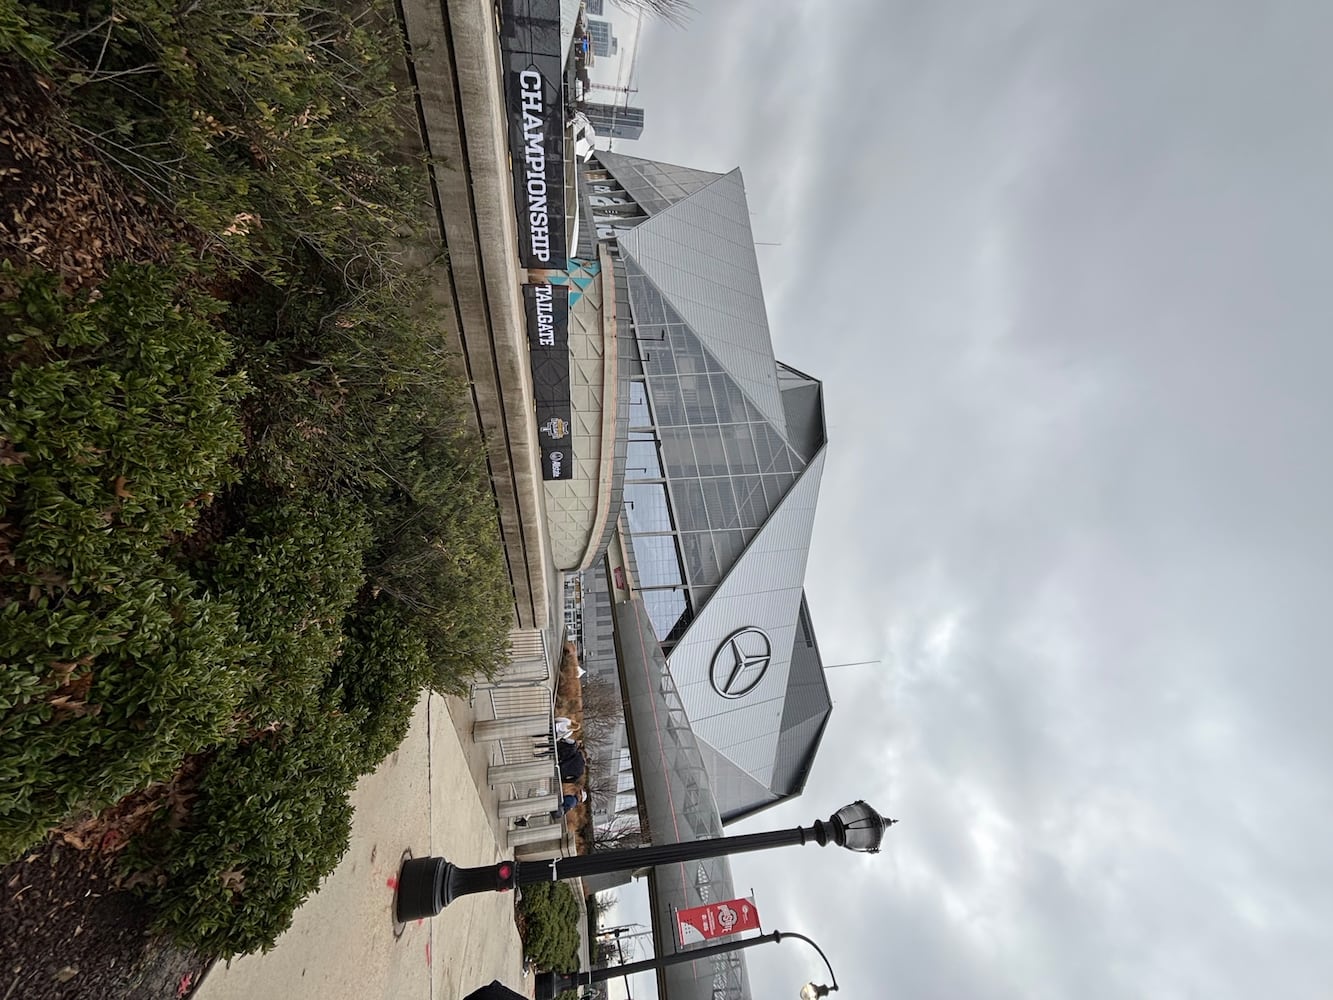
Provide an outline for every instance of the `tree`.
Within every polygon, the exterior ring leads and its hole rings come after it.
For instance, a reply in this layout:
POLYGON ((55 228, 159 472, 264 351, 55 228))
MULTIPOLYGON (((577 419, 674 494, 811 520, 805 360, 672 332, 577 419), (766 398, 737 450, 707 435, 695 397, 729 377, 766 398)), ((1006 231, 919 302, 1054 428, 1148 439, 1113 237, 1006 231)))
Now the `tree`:
POLYGON ((639 847, 651 842, 638 817, 613 819, 611 823, 593 829, 592 851, 639 847))
POLYGON ((617 5, 629 13, 650 17, 656 17, 675 27, 682 28, 686 26, 696 10, 691 0, 613 0, 617 5))
POLYGON ((624 710, 619 691, 616 685, 607 680, 586 678, 582 685, 582 708, 583 712, 582 735, 585 743, 601 749, 615 737, 624 719, 624 710))

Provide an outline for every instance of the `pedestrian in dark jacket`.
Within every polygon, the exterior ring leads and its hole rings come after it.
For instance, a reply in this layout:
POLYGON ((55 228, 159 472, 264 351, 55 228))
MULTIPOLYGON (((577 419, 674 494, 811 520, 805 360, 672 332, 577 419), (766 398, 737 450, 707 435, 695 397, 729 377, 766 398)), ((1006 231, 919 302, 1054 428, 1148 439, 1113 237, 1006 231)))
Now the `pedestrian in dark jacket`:
POLYGON ((557 757, 562 781, 568 783, 575 782, 583 776, 586 771, 586 760, 582 748, 571 741, 561 740, 557 742, 557 757))

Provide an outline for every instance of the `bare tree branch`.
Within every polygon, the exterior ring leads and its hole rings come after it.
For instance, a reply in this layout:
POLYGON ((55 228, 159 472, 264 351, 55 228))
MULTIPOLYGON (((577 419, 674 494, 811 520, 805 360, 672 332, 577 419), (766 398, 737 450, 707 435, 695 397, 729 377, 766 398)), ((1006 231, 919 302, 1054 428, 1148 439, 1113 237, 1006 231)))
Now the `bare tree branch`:
POLYGON ((657 18, 677 28, 684 28, 697 10, 691 0, 613 0, 616 4, 628 13, 657 18))

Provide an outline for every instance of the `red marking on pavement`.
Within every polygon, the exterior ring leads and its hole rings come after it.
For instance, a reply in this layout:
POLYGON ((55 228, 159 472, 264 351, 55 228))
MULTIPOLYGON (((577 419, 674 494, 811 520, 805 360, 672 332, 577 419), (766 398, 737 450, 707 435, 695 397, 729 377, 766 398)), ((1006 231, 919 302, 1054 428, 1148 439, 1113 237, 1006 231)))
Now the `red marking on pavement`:
POLYGON ((415 923, 419 926, 423 924, 424 922, 424 918, 418 918, 415 923))
POLYGON ((428 940, 425 945, 426 963, 428 966, 431 965, 431 946, 428 940))
POLYGON ((389 877, 386 881, 387 887, 391 889, 396 891, 398 888, 398 881, 396 877, 389 877))

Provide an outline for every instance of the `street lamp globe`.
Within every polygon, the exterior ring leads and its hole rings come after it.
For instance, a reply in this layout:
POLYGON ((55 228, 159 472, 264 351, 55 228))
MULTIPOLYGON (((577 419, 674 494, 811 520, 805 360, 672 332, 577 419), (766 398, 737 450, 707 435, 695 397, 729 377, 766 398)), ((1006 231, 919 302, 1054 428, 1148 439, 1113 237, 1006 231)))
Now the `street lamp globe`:
POLYGON ((830 991, 830 987, 809 982, 802 987, 800 993, 801 1000, 817 1000, 828 995, 830 991))
POLYGON ((878 853, 886 828, 897 821, 884 818, 863 800, 858 800, 837 811, 831 819, 834 839, 837 844, 851 850, 867 853, 878 853))

